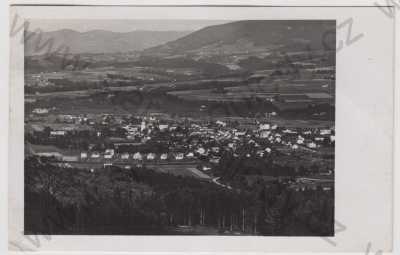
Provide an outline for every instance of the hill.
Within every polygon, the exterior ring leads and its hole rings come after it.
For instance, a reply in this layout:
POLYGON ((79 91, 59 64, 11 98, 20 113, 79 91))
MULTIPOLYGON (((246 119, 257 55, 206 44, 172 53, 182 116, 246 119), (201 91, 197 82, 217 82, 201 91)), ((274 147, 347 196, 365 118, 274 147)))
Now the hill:
POLYGON ((198 50, 209 51, 216 48, 231 45, 235 45, 239 48, 252 51, 260 47, 269 47, 290 50, 295 50, 309 48, 315 50, 323 49, 328 47, 333 49, 335 44, 335 37, 328 33, 335 29, 335 21, 331 20, 326 21, 314 20, 289 20, 285 21, 279 20, 246 20, 211 26, 198 30, 174 41, 168 42, 162 45, 145 50, 145 53, 152 54, 181 54, 198 50))
POLYGON ((86 32, 79 32, 68 29, 64 29, 50 32, 25 32, 25 38, 27 38, 25 45, 25 56, 38 55, 55 51, 61 46, 66 46, 70 48, 70 53, 112 53, 119 52, 138 51, 174 40, 180 37, 187 35, 190 32, 184 31, 135 31, 123 33, 100 30, 94 30, 86 32), (52 45, 51 50, 48 51, 49 45, 52 45))

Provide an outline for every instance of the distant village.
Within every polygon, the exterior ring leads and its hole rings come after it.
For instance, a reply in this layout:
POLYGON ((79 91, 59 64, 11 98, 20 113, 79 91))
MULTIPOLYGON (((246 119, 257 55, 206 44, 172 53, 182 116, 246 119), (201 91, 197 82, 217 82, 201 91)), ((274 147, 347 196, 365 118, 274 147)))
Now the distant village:
MULTIPOLYGON (((277 153, 301 153, 316 154, 321 150, 334 147, 335 139, 335 132, 333 127, 318 128, 292 128, 284 127, 258 119, 240 119, 240 121, 232 119, 200 120, 193 120, 189 118, 172 118, 166 114, 154 114, 147 116, 115 115, 108 114, 72 115, 57 115, 49 114, 49 110, 36 108, 32 112, 29 123, 26 128, 27 132, 27 151, 31 154, 52 159, 65 167, 71 167, 71 163, 96 163, 103 167, 115 164, 121 164, 128 168, 132 165, 139 165, 149 163, 169 164, 178 163, 192 163, 199 167, 201 171, 207 172, 219 164, 221 159, 226 153, 230 153, 234 157, 265 158, 277 153)), ((321 169, 322 173, 328 175, 332 174, 333 169, 321 169)))

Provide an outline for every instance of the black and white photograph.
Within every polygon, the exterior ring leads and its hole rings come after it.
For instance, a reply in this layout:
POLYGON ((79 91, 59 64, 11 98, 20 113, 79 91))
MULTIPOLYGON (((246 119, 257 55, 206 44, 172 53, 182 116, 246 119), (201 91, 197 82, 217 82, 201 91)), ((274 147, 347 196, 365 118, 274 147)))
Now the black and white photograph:
POLYGON ((25 149, 24 165, 25 187, 24 230, 26 234, 77 235, 248 235, 275 236, 332 236, 334 231, 335 87, 335 20, 168 20, 29 20, 29 26, 25 28, 24 71, 25 121, 24 142, 25 149))
POLYGON ((6 158, 8 170, 4 176, 7 204, 8 250, 17 254, 34 251, 43 254, 55 252, 106 254, 110 253, 249 254, 356 252, 366 255, 386 253, 394 250, 395 186, 395 128, 396 82, 396 46, 394 6, 341 4, 328 0, 316 6, 298 2, 296 6, 280 1, 234 4, 188 0, 186 4, 123 2, 102 4, 102 0, 88 1, 48 0, 42 4, 30 4, 31 0, 13 0, 9 15, 9 72, 8 101, 0 100, 8 106, 8 130, 0 133, 8 137, 6 158))

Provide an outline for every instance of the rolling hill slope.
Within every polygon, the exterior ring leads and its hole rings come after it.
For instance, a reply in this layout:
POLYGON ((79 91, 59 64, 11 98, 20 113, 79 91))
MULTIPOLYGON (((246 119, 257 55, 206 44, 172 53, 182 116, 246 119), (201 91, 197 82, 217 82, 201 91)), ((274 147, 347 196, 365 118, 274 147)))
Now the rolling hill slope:
POLYGON ((335 21, 330 20, 326 21, 309 20, 305 21, 291 20, 286 21, 276 20, 246 20, 211 26, 201 29, 176 40, 145 50, 144 52, 148 54, 180 54, 196 50, 207 47, 219 47, 222 45, 231 45, 247 43, 249 51, 254 47, 265 46, 272 46, 288 50, 292 49, 295 50, 308 47, 315 50, 327 48, 334 49, 335 41, 334 33, 330 33, 335 30, 335 21))
POLYGON ((180 31, 135 31, 123 33, 100 30, 94 30, 86 32, 79 32, 67 29, 48 32, 26 32, 25 38, 28 38, 25 44, 25 56, 38 55, 56 50, 61 46, 66 46, 70 48, 70 53, 111 53, 120 52, 137 51, 174 40, 188 34, 190 32, 180 31), (50 48, 50 44, 52 45, 51 50, 47 50, 50 48))

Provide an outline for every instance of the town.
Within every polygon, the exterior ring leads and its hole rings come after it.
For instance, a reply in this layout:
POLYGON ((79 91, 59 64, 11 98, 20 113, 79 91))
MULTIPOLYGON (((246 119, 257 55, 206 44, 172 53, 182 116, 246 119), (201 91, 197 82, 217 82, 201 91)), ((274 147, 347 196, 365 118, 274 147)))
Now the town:
MULTIPOLYGON (((277 162, 281 158, 289 156, 302 158, 306 164, 310 157, 322 156, 315 174, 333 176, 333 165, 326 160, 333 152, 335 137, 334 127, 314 128, 288 128, 269 123, 267 118, 262 119, 248 118, 226 118, 214 121, 208 120, 195 120, 188 118, 172 118, 167 114, 152 114, 152 116, 143 116, 100 114, 76 115, 51 115, 44 109, 34 109, 26 129, 27 150, 34 155, 48 158, 53 162, 66 168, 78 167, 96 169, 114 165, 122 166, 128 169, 132 166, 149 165, 161 170, 169 169, 178 163, 180 171, 169 171, 170 173, 196 176, 200 178, 210 178, 213 174, 213 169, 218 168, 221 158, 229 154, 236 158, 242 157, 263 159, 273 157, 277 162), (188 173, 182 172, 184 168, 188 173)), ((301 165, 297 159, 297 169, 301 165)))

